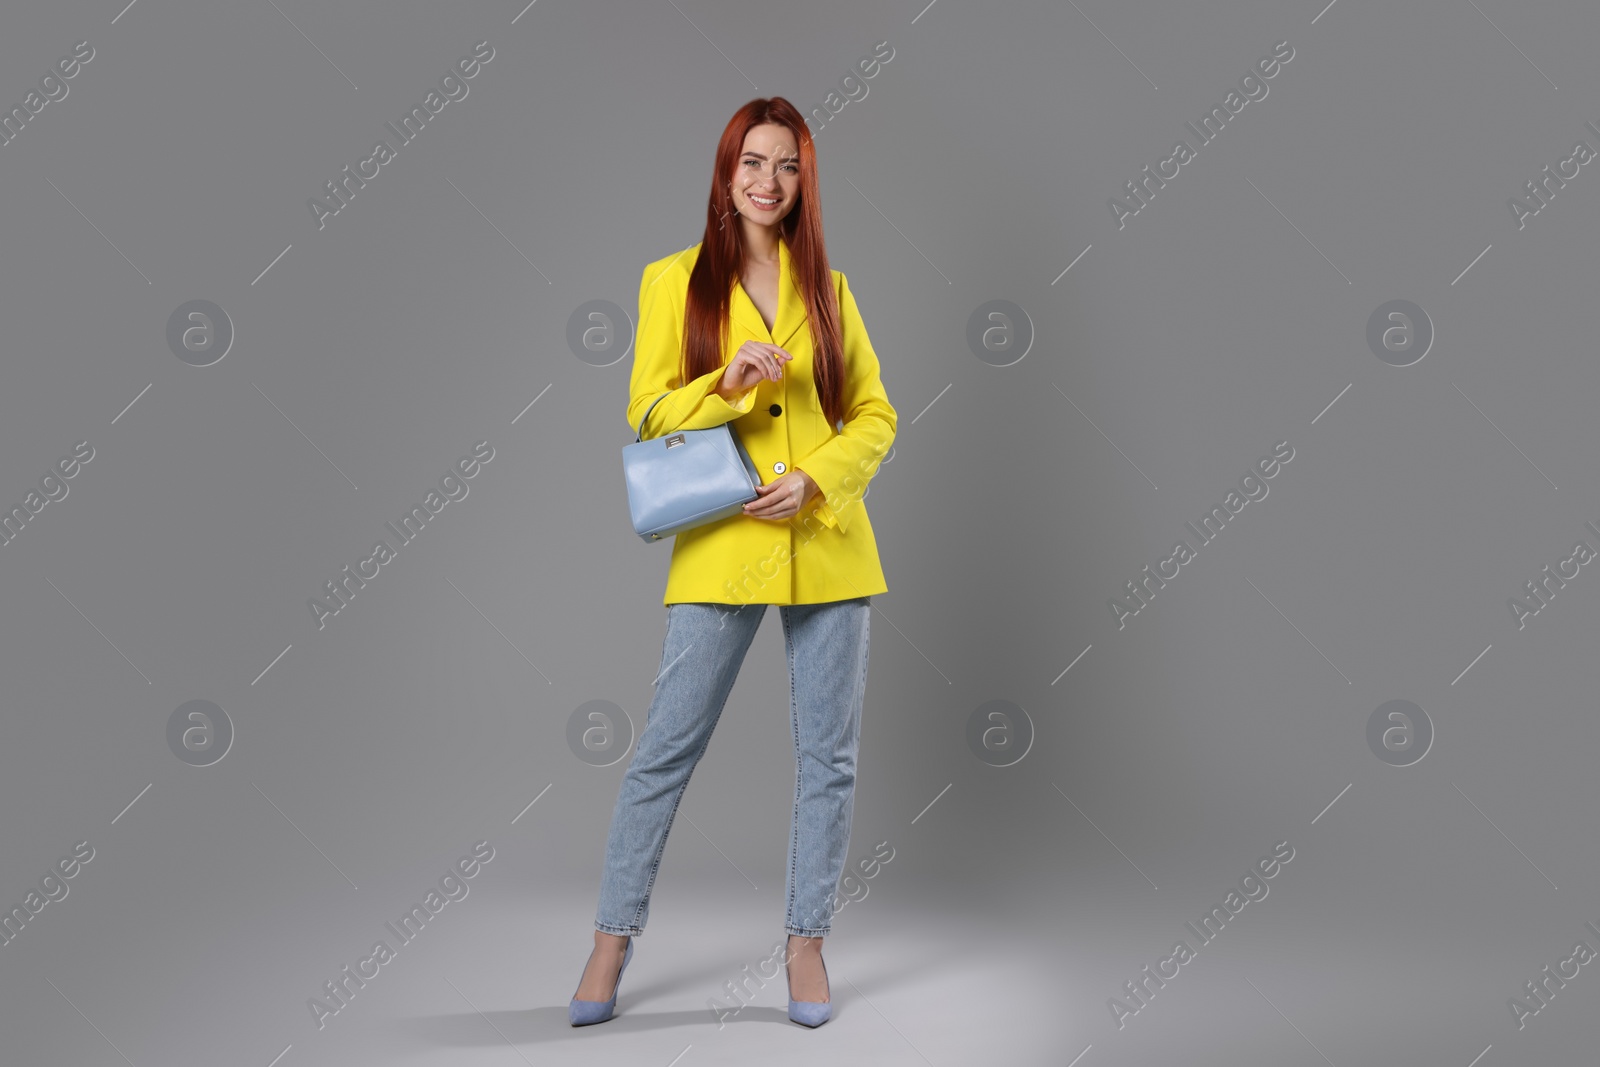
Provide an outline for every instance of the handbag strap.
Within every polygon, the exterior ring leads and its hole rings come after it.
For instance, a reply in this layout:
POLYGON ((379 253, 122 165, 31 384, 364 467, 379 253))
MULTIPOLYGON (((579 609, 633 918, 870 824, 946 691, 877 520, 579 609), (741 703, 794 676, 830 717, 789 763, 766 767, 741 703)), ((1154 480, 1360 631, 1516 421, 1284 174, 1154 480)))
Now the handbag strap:
POLYGON ((664 393, 655 400, 642 418, 636 436, 636 443, 642 440, 642 427, 647 420, 650 413, 657 404, 670 393, 664 393))

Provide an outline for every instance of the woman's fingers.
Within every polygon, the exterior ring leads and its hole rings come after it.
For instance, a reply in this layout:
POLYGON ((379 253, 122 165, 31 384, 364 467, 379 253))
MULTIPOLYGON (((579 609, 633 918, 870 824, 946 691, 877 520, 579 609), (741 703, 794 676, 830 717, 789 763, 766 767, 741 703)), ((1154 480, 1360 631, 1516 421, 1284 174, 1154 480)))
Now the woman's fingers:
POLYGON ((739 353, 745 360, 746 364, 755 368, 761 376, 774 381, 779 380, 783 361, 786 362, 793 357, 777 345, 751 340, 746 342, 739 353))
POLYGON ((756 358, 759 360, 764 377, 773 380, 777 380, 779 363, 766 346, 762 346, 756 353, 756 358))
POLYGON ((776 345, 752 340, 745 341, 724 373, 737 390, 743 390, 755 385, 762 379, 781 381, 782 365, 794 357, 776 345))
POLYGON ((757 500, 744 504, 745 513, 754 517, 770 519, 785 519, 798 513, 801 501, 797 498, 799 494, 794 490, 792 477, 786 474, 782 479, 757 488, 760 495, 757 500))

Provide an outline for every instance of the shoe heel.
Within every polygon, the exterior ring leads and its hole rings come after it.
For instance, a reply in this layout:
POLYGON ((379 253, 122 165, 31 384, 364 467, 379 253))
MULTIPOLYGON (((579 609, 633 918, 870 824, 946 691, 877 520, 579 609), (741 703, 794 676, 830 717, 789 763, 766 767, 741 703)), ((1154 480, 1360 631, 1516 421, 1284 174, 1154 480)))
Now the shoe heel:
POLYGON ((569 1021, 572 1026, 590 1025, 606 1021, 613 1017, 621 979, 634 953, 634 942, 630 935, 622 964, 619 970, 613 993, 607 1001, 580 1000, 574 995, 569 1004, 569 1021))
MULTIPOLYGON (((788 1016, 791 1021, 814 1029, 830 1020, 831 1014, 831 983, 830 985, 830 1001, 824 1002, 796 1001, 790 993, 788 1007, 788 1016)), ((826 980, 827 974, 825 961, 822 962, 826 980)), ((786 962, 786 982, 788 969, 786 962)))

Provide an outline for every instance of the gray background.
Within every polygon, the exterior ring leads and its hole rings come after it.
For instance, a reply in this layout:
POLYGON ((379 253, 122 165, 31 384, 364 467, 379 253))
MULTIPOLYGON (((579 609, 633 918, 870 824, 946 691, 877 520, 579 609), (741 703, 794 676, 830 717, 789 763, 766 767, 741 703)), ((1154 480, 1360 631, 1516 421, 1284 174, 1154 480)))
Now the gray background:
POLYGON ((9 509, 83 439, 95 457, 1 552, 0 904, 9 910, 80 840, 95 856, 0 954, 6 1062, 91 1064, 622 1063, 874 1062, 1044 1064, 1563 1064, 1593 1061, 1599 979, 1590 965, 1519 1031, 1506 1002, 1600 923, 1600 855, 1593 846, 1597 584, 1588 567, 1520 630, 1506 602, 1597 525, 1592 317, 1599 177, 1589 165, 1520 231, 1505 201, 1600 124, 1600 9, 1571 1, 1028 3, 357 3, 70 2, 9 6, 0 20, 0 108, 15 106, 79 39, 96 55, 0 154, 4 388, 0 390, 0 503, 9 509), (880 40, 895 50, 860 97, 814 128, 831 265, 850 275, 901 424, 868 500, 890 589, 875 604, 852 858, 887 840, 896 854, 837 917, 828 948, 835 1021, 814 1033, 787 1023, 782 975, 720 1029, 706 1003, 781 938, 792 759, 781 626, 769 611, 676 826, 614 1022, 572 1032, 564 1014, 588 953, 606 829, 626 759, 591 767, 565 741, 575 708, 605 699, 641 726, 659 661, 668 546, 644 546, 630 530, 620 471, 630 354, 585 361, 566 342, 572 311, 601 298, 633 314, 642 265, 699 240, 715 140, 731 112, 753 96, 784 95, 809 116, 880 40), (306 605, 482 439, 496 451, 470 488, 320 631, 306 605), (480 839, 496 852, 456 900, 320 1030, 306 1004, 480 839), (1215 140, 1120 231, 1106 203, 1284 39, 1296 54, 1215 140), (1106 604, 1283 440, 1295 458, 1125 629, 1106 604), (496 51, 479 75, 321 231, 306 206, 483 39, 496 51), (1368 316, 1395 298, 1421 305, 1437 333, 1425 359, 1395 368, 1366 345, 1368 316), (168 316, 195 298, 222 306, 237 334, 219 363, 191 367, 166 345, 168 316), (1393 767, 1366 744, 1368 716, 1396 698, 1419 704, 1437 734, 1421 762, 1393 767), (998 368, 967 347, 968 317, 990 299, 1023 308, 1034 335, 1026 358, 998 368), (235 733, 221 761, 192 767, 167 745, 168 719, 191 699, 222 707, 235 733), (1295 857, 1209 946, 1186 931, 1280 840, 1295 857), (994 699, 1026 712, 1027 755, 996 768, 966 744, 969 716, 994 699), (1182 937, 1197 956, 1120 1029, 1106 1002, 1182 937))

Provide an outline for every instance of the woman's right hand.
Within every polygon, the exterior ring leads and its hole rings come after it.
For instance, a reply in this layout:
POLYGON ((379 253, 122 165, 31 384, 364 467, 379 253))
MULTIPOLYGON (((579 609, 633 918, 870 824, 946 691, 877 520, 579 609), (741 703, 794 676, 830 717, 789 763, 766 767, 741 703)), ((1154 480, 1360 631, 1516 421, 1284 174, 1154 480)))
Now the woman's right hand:
POLYGON ((728 366, 718 384, 716 391, 725 397, 740 393, 764 380, 778 381, 781 377, 782 365, 793 357, 778 345, 752 340, 745 341, 728 366))

